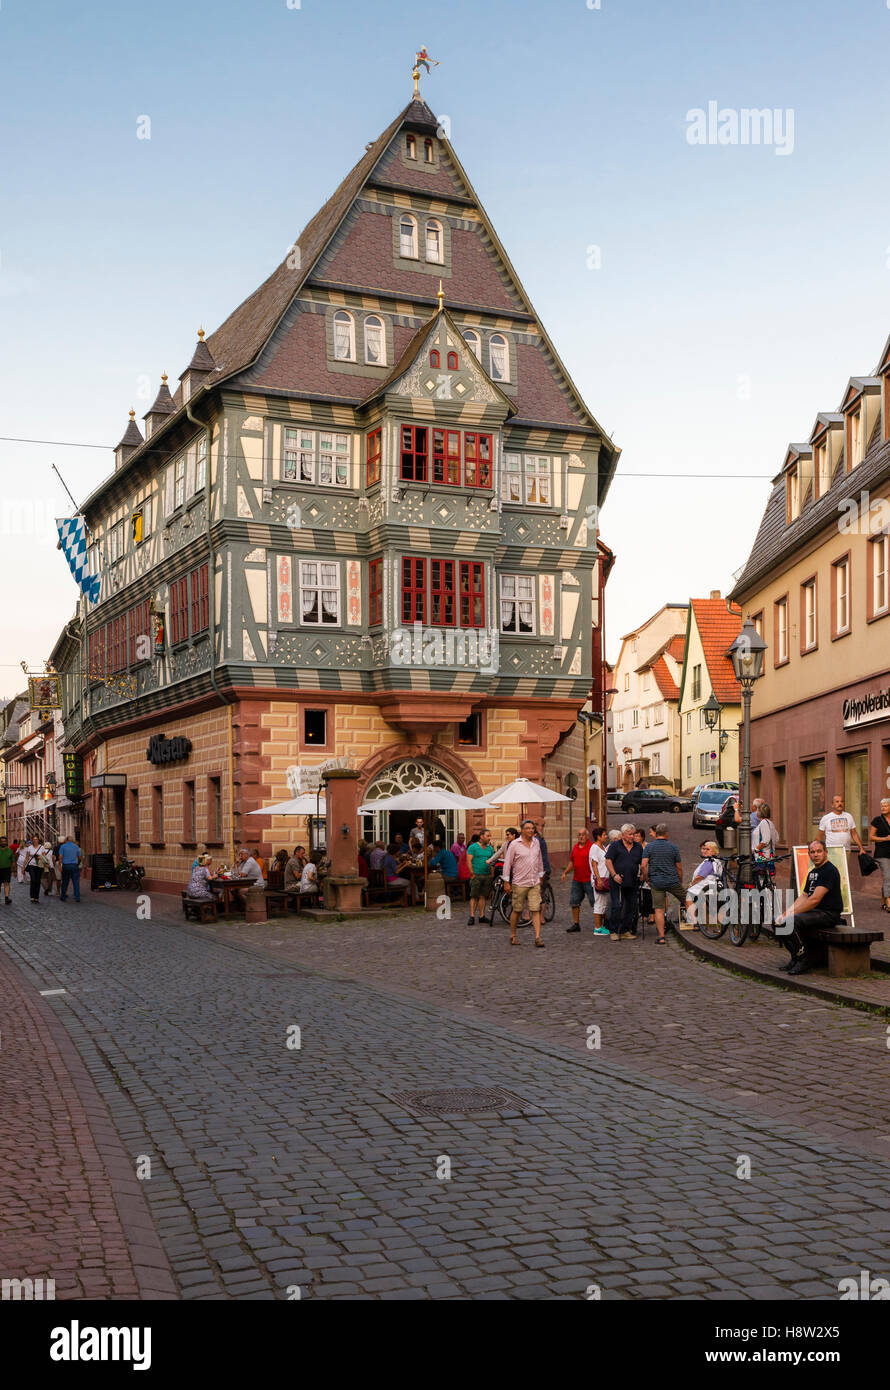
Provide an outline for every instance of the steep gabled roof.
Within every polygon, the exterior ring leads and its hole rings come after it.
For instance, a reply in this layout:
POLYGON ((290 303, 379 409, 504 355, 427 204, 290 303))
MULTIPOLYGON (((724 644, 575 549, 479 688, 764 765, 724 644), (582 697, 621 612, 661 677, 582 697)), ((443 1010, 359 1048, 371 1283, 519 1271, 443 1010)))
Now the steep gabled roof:
POLYGON ((728 611, 725 599, 691 599, 680 688, 684 690, 690 649, 689 639, 693 621, 697 627, 711 688, 722 705, 733 705, 741 703, 741 688, 735 677, 731 662, 726 653, 741 629, 741 614, 728 611))
POLYGON ((654 678, 663 697, 668 700, 678 700, 680 692, 679 687, 671 672, 662 654, 652 664, 652 670, 654 678))
POLYGON ((366 406, 378 397, 384 394, 411 369, 424 351, 427 344, 438 336, 438 330, 443 323, 451 330, 458 345, 457 352, 463 356, 472 375, 482 378, 488 388, 496 393, 509 416, 516 413, 516 405, 489 376, 462 337, 460 328, 445 307, 435 311, 432 317, 423 324, 411 338, 391 372, 380 383, 375 385, 361 403, 366 406))

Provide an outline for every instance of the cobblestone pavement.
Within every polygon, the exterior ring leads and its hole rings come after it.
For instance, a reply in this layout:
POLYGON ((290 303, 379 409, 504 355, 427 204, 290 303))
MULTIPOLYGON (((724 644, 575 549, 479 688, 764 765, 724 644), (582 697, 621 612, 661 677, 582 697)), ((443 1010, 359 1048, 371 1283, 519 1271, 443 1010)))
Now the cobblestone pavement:
POLYGON ((860 1065, 858 1095, 825 1069, 826 1048, 838 1047, 838 1065, 876 1029, 874 1020, 738 979, 671 947, 604 941, 551 929, 549 950, 506 949, 503 932, 398 918, 360 927, 271 923, 261 928, 231 928, 232 942, 161 921, 141 922, 119 902, 45 903, 36 912, 20 893, 0 923, 0 942, 39 987, 67 990, 48 1000, 80 1051, 110 1111, 131 1163, 151 1158, 151 1178, 141 1185, 184 1298, 326 1298, 581 1298, 597 1283, 606 1298, 837 1298, 837 1280, 859 1272, 890 1273, 890 1169, 885 1161, 817 1133, 817 1095, 851 1137, 864 1123, 886 1055, 884 1037, 860 1065), (390 1097, 404 1087, 501 1085, 534 1107, 532 1113, 415 1118, 390 1097), (755 1114, 747 1090, 769 1090, 774 1069, 789 1092, 788 1033, 795 1055, 807 1054, 808 1110, 755 1114), (709 1052, 736 1066, 719 1077, 719 1099, 680 1059, 708 1070, 687 1030, 722 1040, 737 1026, 734 1051, 712 1041, 709 1052), (599 1052, 584 1045, 590 1022, 604 1028, 599 1052), (301 1029, 299 1049, 286 1046, 291 1026, 301 1029), (670 1061, 664 1080, 649 1063, 670 1061), (301 967, 283 958, 299 947, 301 967))
POLYGON ((142 1192, 107 1113, 65 1031, 36 991, 28 987, 11 961, 0 952, 0 999, 2 1003, 2 1044, 0 1066, 0 1279, 41 1280, 37 1293, 47 1297, 46 1279, 53 1279, 55 1298, 128 1298, 173 1296, 174 1286, 142 1192))

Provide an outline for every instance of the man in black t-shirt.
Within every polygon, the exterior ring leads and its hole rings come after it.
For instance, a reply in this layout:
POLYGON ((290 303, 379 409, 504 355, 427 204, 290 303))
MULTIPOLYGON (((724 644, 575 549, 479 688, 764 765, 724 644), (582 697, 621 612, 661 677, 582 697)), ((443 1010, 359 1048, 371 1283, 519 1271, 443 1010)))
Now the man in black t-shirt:
POLYGON ((612 909, 610 919, 610 930, 613 934, 619 931, 620 939, 636 940, 637 895, 639 871, 643 853, 642 847, 634 842, 634 825, 626 824, 621 827, 621 838, 615 841, 606 852, 606 864, 612 883, 619 890, 612 900, 612 909))
POLYGON ((777 936, 781 935, 791 957, 789 964, 779 967, 790 975, 805 973, 813 967, 807 951, 807 938, 818 929, 837 927, 842 918, 843 906, 840 873, 830 861, 826 847, 820 840, 813 840, 808 847, 811 864, 802 893, 795 901, 790 909, 776 918, 777 929, 790 922, 792 930, 787 934, 777 930, 777 936))

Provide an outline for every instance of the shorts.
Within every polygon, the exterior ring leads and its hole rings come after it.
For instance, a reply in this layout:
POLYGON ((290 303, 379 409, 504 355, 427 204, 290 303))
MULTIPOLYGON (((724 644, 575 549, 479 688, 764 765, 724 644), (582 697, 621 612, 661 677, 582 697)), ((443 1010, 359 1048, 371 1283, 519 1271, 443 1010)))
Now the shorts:
POLYGON ((591 881, 584 882, 573 879, 571 886, 570 901, 570 905, 572 908, 580 906, 585 898, 593 907, 595 904, 595 892, 594 887, 591 881))
POLYGON ((651 886, 653 909, 663 910, 666 905, 666 895, 672 895, 680 904, 685 903, 686 894, 681 884, 678 882, 664 887, 651 886))
POLYGON ((514 885, 511 890, 512 912, 521 912, 527 904, 530 911, 534 913, 540 911, 542 902, 540 885, 518 886, 514 885))
POLYGON ((491 874, 479 876, 474 875, 470 880, 469 894, 471 898, 486 898, 490 895, 494 878, 491 874))
POLYGON ((11 868, 7 868, 3 869, 0 869, 0 884, 7 884, 11 882, 11 876, 12 872, 11 868))

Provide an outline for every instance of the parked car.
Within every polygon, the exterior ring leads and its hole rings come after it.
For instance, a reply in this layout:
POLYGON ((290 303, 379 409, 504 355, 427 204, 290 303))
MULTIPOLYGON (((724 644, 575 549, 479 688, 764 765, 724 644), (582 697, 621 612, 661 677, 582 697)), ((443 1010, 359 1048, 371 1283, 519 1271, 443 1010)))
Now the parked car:
POLYGON ((692 826, 695 829, 715 826, 722 809, 730 794, 725 788, 704 788, 699 794, 693 809, 692 826))
POLYGON ((607 791, 607 812, 616 812, 623 809, 623 803, 624 793, 615 789, 607 791))
POLYGON ((707 790, 711 790, 739 791, 739 784, 731 781, 716 781, 697 785, 691 794, 694 805, 696 803, 701 792, 707 790))
POLYGON ((691 799, 664 788, 637 788, 623 795, 621 806, 622 811, 645 812, 668 811, 674 813, 693 810, 691 799))

